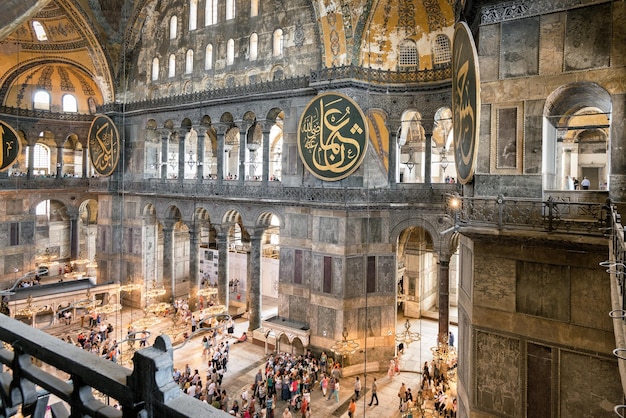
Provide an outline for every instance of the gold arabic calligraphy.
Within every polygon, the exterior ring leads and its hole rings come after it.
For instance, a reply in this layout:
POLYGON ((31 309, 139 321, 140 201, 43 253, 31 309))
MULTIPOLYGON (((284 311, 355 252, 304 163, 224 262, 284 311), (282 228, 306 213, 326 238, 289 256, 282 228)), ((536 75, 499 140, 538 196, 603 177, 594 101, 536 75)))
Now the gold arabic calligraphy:
POLYGON ((117 145, 115 131, 110 122, 106 122, 100 126, 92 136, 90 145, 95 151, 91 156, 96 158, 92 162, 95 168, 101 173, 108 171, 112 171, 117 153, 117 145))
POLYGON ((335 105, 345 103, 345 99, 339 98, 325 103, 323 98, 319 98, 319 108, 315 109, 304 117, 301 126, 301 133, 304 134, 302 146, 310 155, 312 168, 319 173, 343 174, 351 170, 360 160, 362 154, 361 143, 349 135, 362 135, 364 131, 362 124, 352 118, 352 106, 348 103, 343 110, 335 105))

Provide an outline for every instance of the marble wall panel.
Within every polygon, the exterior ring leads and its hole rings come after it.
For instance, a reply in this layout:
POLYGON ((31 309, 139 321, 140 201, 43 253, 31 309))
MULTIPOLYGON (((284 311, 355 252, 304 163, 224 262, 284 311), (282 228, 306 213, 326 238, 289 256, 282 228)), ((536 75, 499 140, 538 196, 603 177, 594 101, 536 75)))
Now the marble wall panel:
POLYGON ((4 248, 8 247, 10 242, 10 224, 8 223, 1 223, 0 226, 0 245, 3 249, 4 248))
POLYGON ((472 295, 472 287, 474 271, 473 267, 474 265, 474 259, 472 248, 470 248, 471 242, 463 238, 462 237, 460 248, 460 264, 459 287, 468 297, 471 301, 472 295))
POLYGON ((20 245, 30 245, 34 244, 35 222, 33 221, 25 221, 20 223, 20 245))
MULTIPOLYGON (((280 269, 279 280, 280 282, 289 283, 293 283, 294 273, 293 269, 294 267, 294 257, 295 249, 286 247, 281 247, 280 258, 281 256, 281 261, 279 264, 279 271, 280 269)), ((307 275, 311 274, 313 272, 305 271, 304 274, 307 275)))
POLYGON ((319 225, 318 238, 319 242, 323 243, 332 244, 338 244, 339 240, 339 219, 335 218, 325 217, 319 217, 319 225))
POLYGON ((516 266, 515 260, 505 259, 491 256, 475 255, 474 260, 475 269, 474 272, 474 301, 476 305, 511 312, 515 310, 515 288, 516 266))
POLYGON ((23 203, 24 205, 23 199, 5 199, 6 209, 6 215, 22 215, 24 214, 23 203))
POLYGON ((396 290, 396 267, 395 256, 378 256, 377 286, 376 285, 377 292, 386 293, 394 293, 396 290))
MULTIPOLYGON (((458 341, 458 348, 457 348, 460 358, 467 359, 471 358, 471 324, 470 318, 462 306, 458 306, 458 317, 459 323, 458 330, 459 334, 457 339, 458 341)), ((465 388, 469 387, 470 379, 470 371, 471 361, 458 361, 458 369, 457 376, 460 384, 462 384, 465 388)))
POLYGON ((309 307, 308 298, 298 297, 299 296, 289 295, 289 319, 292 320, 307 323, 309 322, 309 307))
POLYGON ((557 74, 561 72, 563 67, 563 55, 564 39, 565 21, 562 14, 550 14, 541 17, 540 38, 539 65, 539 71, 541 75, 553 74, 557 74))
MULTIPOLYGON (((313 291, 320 292, 323 290, 323 256, 316 254, 312 254, 311 258, 314 266, 319 266, 319 268, 313 268, 308 271, 308 275, 311 281, 311 288, 313 291)), ((283 261, 281 257, 281 266, 284 261, 283 261)), ((292 263, 293 265, 293 258, 292 263)))
POLYGON ((358 338, 372 337, 381 335, 381 308, 377 306, 367 307, 368 308, 363 307, 358 310, 358 318, 359 316, 358 325, 358 338))
POLYGON ((598 329, 603 329, 610 332, 614 329, 610 318, 607 314, 611 309, 610 288, 607 283, 608 279, 608 275, 603 271, 596 268, 593 269, 571 268, 571 299, 572 303, 571 314, 571 319, 573 323, 598 329))
POLYGON ((519 340, 501 335, 482 331, 476 331, 475 336, 476 345, 475 351, 475 361, 476 385, 474 389, 476 398, 476 403, 479 408, 504 416, 519 416, 522 405, 522 400, 519 395, 522 391, 520 359, 521 351, 521 345, 519 340))
POLYGON ((612 359, 605 359, 579 353, 561 351, 559 368, 560 378, 560 416, 576 418, 591 417, 603 417, 616 416, 613 412, 613 405, 623 404, 623 394, 620 388, 620 380, 617 361, 612 359), (614 376, 608 380, 607 376, 614 376))
POLYGON ((477 45, 478 54, 480 58, 480 77, 482 82, 497 80, 498 78, 498 64, 500 29, 500 25, 486 25, 480 27, 479 41, 477 45))
POLYGON ((564 54, 565 58, 565 71, 574 71, 594 68, 609 67, 610 61, 611 33, 612 29, 611 20, 606 17, 611 15, 611 1, 604 4, 581 8, 576 8, 568 11, 567 16, 564 54))
POLYGON ((476 173, 489 173, 490 169, 491 141, 491 105, 485 104, 481 106, 480 115, 480 128, 478 142, 479 140, 479 149, 481 152, 481 158, 477 158, 476 165, 476 173))
POLYGON ((539 64, 539 17, 533 17, 524 19, 511 21, 502 23, 501 34, 500 63, 500 74, 501 78, 505 78, 526 76, 538 74, 539 64))
POLYGON ((290 233, 291 237, 304 239, 308 238, 308 228, 309 218, 307 215, 293 214, 290 217, 290 225, 291 223, 290 233))
POLYGON ((570 318, 570 280, 569 269, 564 266, 554 265, 524 261, 519 261, 517 266, 516 303, 517 312, 568 322, 570 318))
MULTIPOLYGON (((19 253, 17 254, 10 254, 4 256, 4 267, 3 274, 7 275, 11 275, 11 278, 14 278, 16 273, 15 273, 14 269, 17 268, 21 271, 24 265, 24 253, 19 253)), ((20 275, 24 273, 20 273, 20 275)))
POLYGON ((343 295, 344 275, 345 275, 344 268, 344 258, 334 257, 332 260, 332 293, 335 295, 343 295))
POLYGON ((345 298, 350 298, 363 296, 365 291, 365 276, 364 259, 361 255, 357 257, 352 257, 346 258, 346 276, 344 294, 345 298))
POLYGON ((382 241, 382 220, 379 218, 361 218, 361 229, 362 233, 360 242, 364 244, 371 243, 378 243, 382 241))

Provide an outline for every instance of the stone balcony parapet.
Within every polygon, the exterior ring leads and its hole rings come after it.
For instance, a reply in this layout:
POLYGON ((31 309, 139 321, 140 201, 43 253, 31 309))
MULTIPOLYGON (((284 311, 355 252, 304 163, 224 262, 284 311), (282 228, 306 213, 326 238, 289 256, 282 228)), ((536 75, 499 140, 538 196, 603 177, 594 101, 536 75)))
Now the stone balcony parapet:
POLYGON ((66 411, 62 416, 133 417, 159 418, 170 417, 228 417, 226 413, 183 393, 172 378, 173 362, 173 349, 168 336, 158 336, 153 346, 138 350, 133 357, 134 371, 119 365, 8 317, 0 314, 0 339, 4 344, 0 351, 0 362, 10 370, 0 373, 0 392, 4 410, 17 412, 21 408, 24 415, 42 416, 47 407, 49 395, 54 395, 62 401, 53 405, 54 411, 66 411), (121 411, 105 403, 94 395, 94 390, 117 401, 121 407, 121 411), (47 365, 45 370, 36 365, 42 363, 47 365), (59 375, 69 375, 69 381, 59 375))

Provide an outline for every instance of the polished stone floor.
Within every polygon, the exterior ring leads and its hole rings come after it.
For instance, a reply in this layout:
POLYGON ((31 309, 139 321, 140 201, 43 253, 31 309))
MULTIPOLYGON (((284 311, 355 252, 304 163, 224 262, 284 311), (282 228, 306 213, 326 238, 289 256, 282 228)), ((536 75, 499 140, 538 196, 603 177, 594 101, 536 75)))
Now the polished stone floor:
MULTIPOLYGON (((399 417, 397 392, 402 382, 416 392, 421 380, 420 370, 423 363, 432 359, 431 347, 436 345, 438 326, 435 311, 419 319, 410 319, 411 331, 420 333, 420 340, 411 343, 400 356, 400 373, 391 379, 384 371, 359 376, 366 394, 358 400, 356 416, 399 417), (379 406, 369 406, 371 382, 377 377, 379 406)), ((239 399, 243 387, 251 384, 258 369, 264 364, 267 357, 263 346, 248 342, 243 344, 231 344, 229 365, 222 384, 231 399, 239 399)), ((339 402, 324 400, 318 385, 311 394, 311 409, 313 417, 347 416, 347 406, 352 395, 355 376, 342 378, 339 402)), ((182 346, 176 346, 174 353, 175 367, 182 369, 188 363, 191 368, 199 370, 204 380, 207 360, 202 357, 202 336, 195 336, 182 346)), ((128 323, 143 317, 143 311, 125 308, 122 312, 111 315, 106 320, 114 326, 115 337, 120 341, 125 333, 128 323)), ((81 325, 80 318, 76 318, 71 325, 55 324, 45 329, 49 332, 60 337, 71 336, 75 338, 82 328, 86 330, 87 320, 81 325)), ((267 318, 276 314, 276 299, 263 298, 262 318, 267 318)), ((152 335, 150 340, 172 324, 170 318, 163 318, 162 322, 151 327, 152 335)), ((235 337, 240 335, 249 327, 245 317, 235 320, 235 337)), ((456 307, 451 312, 451 322, 450 329, 457 337, 456 316, 456 307)), ((405 328, 405 318, 398 316, 396 332, 402 332, 405 328)), ((287 403, 278 400, 275 416, 279 418, 287 403)), ((122 358, 130 364, 123 352, 122 358)), ((44 323, 37 327, 43 328, 47 325, 44 323)), ((431 414, 425 416, 437 416, 431 414)))

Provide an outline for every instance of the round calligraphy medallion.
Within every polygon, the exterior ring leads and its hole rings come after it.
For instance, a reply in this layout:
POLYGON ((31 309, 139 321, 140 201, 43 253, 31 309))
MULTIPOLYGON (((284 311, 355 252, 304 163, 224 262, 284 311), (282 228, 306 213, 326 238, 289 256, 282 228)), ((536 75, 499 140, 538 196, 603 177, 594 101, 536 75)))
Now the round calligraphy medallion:
POLYGON ((0 172, 8 170, 17 160, 21 151, 21 144, 17 133, 11 126, 0 120, 0 142, 2 146, 2 151, 0 154, 0 172))
POLYGON ((298 148, 300 156, 306 168, 316 177, 326 181, 336 181, 347 177, 357 170, 366 154, 368 142, 368 127, 365 116, 359 106, 353 100, 346 96, 338 93, 325 93, 312 100, 307 106, 300 119, 298 131, 298 148))
POLYGON ((103 176, 110 176, 117 167, 120 156, 120 138, 117 128, 112 120, 108 117, 104 115, 97 115, 91 125, 88 138, 89 140, 89 154, 91 162, 97 173, 103 176))
POLYGON ((469 28, 465 22, 456 23, 453 44, 453 87, 452 99, 454 124, 454 142, 455 162, 458 179, 462 184, 468 184, 473 178, 477 155, 480 115, 480 82, 477 51, 469 28))

